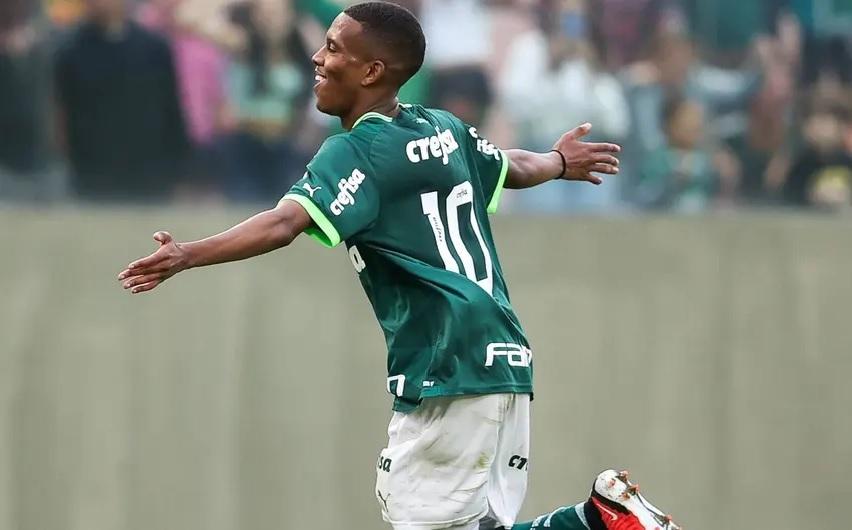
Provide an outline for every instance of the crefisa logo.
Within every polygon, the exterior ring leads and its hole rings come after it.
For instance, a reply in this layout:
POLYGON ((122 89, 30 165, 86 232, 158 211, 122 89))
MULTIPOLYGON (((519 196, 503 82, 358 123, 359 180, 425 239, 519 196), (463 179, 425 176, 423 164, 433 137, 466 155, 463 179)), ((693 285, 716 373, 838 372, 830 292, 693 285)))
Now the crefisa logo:
POLYGON ((336 217, 342 214, 346 207, 355 203, 355 193, 359 190, 360 186, 366 178, 365 174, 356 168, 352 172, 350 177, 341 179, 338 184, 339 192, 336 199, 331 203, 330 210, 336 217))

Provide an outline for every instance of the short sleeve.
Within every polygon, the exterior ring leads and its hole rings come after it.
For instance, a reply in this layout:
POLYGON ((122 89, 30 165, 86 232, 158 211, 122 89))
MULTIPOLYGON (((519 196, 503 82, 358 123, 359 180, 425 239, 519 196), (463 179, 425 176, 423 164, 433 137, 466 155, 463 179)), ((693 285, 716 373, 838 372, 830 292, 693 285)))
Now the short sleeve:
POLYGON ((465 139, 477 169, 481 185, 488 200, 487 209, 488 213, 493 214, 497 212, 500 200, 509 168, 509 160, 505 152, 496 147, 478 133, 476 128, 465 125, 466 129, 465 139))
POLYGON ((303 178, 296 182, 282 199, 296 201, 307 211, 315 225, 305 232, 326 247, 335 247, 341 242, 369 229, 377 219, 379 210, 379 194, 376 180, 368 159, 346 137, 338 136, 327 140, 310 163, 303 178))

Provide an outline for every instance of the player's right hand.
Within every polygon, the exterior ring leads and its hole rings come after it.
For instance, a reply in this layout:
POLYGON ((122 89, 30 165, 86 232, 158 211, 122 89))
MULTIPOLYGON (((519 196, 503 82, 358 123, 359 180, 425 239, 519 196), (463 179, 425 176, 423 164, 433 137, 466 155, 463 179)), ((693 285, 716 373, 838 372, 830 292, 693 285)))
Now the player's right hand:
POLYGON ((161 245, 156 252, 147 257, 132 262, 117 276, 125 290, 130 290, 132 294, 137 294, 152 290, 169 278, 190 267, 187 253, 179 243, 175 242, 168 232, 162 231, 154 234, 153 238, 161 245))

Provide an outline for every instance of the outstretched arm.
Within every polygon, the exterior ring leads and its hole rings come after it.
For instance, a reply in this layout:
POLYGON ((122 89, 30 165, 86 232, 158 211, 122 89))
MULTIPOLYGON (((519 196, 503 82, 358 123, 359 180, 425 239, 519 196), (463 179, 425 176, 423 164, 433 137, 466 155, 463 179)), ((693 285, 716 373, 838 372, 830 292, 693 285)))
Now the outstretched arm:
POLYGON ((619 170, 619 162, 615 155, 621 150, 618 145, 607 143, 588 143, 580 140, 591 131, 591 125, 587 123, 564 134, 554 145, 554 151, 547 153, 537 153, 517 149, 505 151, 509 160, 509 168, 504 187, 511 189, 522 189, 536 186, 545 182, 560 178, 567 180, 585 181, 598 185, 604 181, 594 173, 616 175, 619 170), (565 164, 563 173, 563 156, 565 164))
POLYGON ((159 249, 148 257, 140 259, 132 263, 117 276, 124 289, 130 289, 133 294, 141 293, 155 288, 169 278, 186 269, 240 260, 260 255, 288 245, 312 224, 312 220, 302 206, 290 200, 282 200, 277 207, 260 213, 224 232, 195 242, 177 243, 168 232, 157 232, 153 238, 160 243, 159 249))

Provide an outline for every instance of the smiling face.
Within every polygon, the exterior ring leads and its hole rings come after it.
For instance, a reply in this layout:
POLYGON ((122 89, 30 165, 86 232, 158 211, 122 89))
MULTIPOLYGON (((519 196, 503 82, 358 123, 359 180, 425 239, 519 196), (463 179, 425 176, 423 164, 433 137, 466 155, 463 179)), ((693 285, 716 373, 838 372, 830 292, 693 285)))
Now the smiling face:
POLYGON ((325 45, 312 57, 315 65, 316 81, 314 91, 317 97, 317 107, 321 112, 336 116, 346 116, 351 113, 361 94, 365 92, 373 81, 371 71, 377 64, 369 59, 369 51, 361 23, 342 13, 335 20, 327 32, 325 45))
POLYGON ((386 2, 365 2, 351 6, 337 17, 327 32, 325 45, 314 55, 316 82, 314 87, 318 109, 325 113, 340 117, 344 128, 351 128, 360 116, 370 111, 394 114, 398 109, 397 91, 423 66, 426 44, 421 26, 414 15, 402 7, 386 2))

